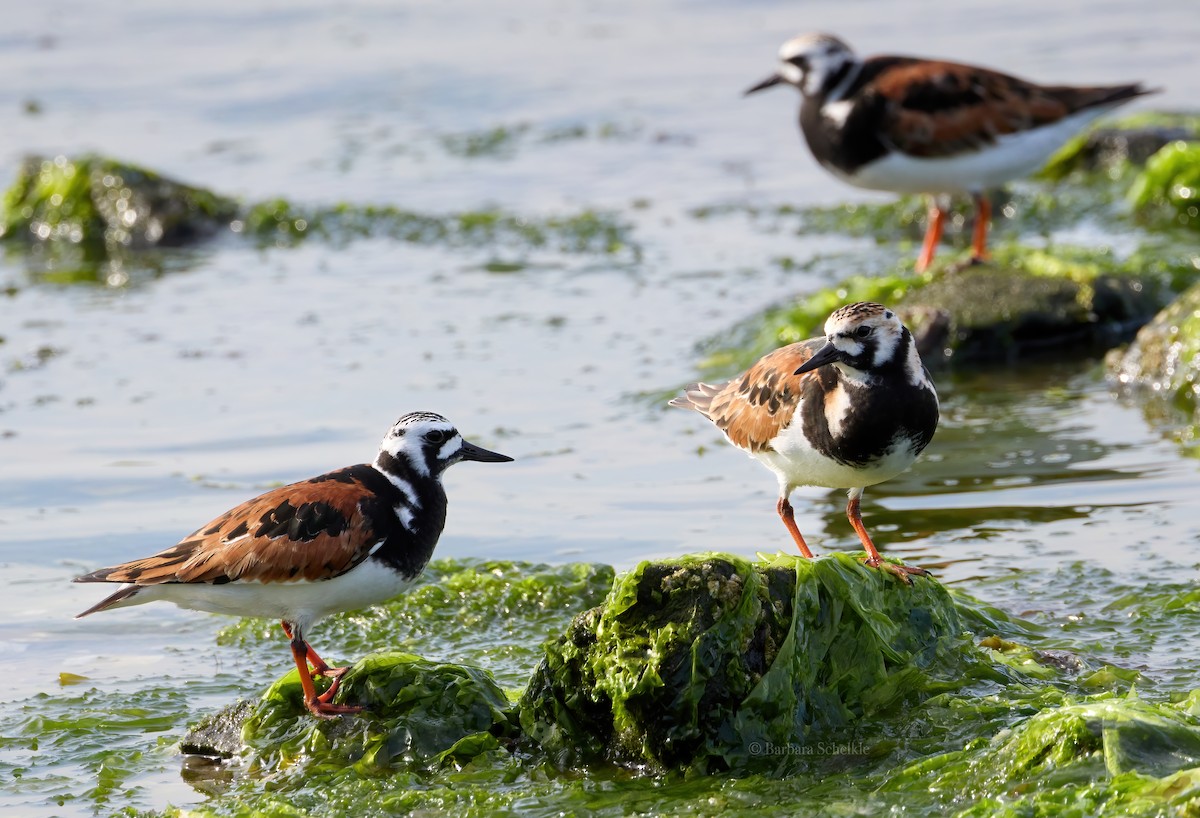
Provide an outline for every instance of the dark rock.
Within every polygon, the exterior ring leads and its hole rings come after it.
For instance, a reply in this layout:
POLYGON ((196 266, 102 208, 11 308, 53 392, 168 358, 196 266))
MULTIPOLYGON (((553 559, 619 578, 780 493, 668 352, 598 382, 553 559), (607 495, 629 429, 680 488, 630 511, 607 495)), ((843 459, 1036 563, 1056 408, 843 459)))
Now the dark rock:
POLYGON ((222 758, 227 759, 238 755, 243 746, 242 735, 243 725, 254 709, 256 703, 245 700, 240 700, 234 704, 203 720, 189 731, 180 744, 180 750, 183 754, 222 758))

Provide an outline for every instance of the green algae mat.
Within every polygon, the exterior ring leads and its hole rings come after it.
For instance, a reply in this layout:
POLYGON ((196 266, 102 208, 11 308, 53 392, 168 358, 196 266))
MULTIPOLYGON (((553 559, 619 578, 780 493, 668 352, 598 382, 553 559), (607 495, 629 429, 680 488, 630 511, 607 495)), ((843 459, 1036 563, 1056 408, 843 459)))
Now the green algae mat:
MULTIPOLYGON (((66 757, 89 753, 106 758, 97 789, 80 796, 100 814, 213 816, 442 814, 483 815, 631 814, 740 815, 853 815, 900 811, 954 815, 1200 815, 1200 695, 1189 667, 1164 686, 1121 664, 1120 657, 1171 639, 1200 616, 1195 588, 1165 584, 1146 594, 1076 565, 1057 581, 1085 593, 1106 582, 1115 594, 1103 613, 1075 634, 1013 617, 923 577, 909 587, 863 566, 854 555, 834 554, 811 561, 781 554, 752 561, 719 553, 640 564, 620 577, 603 565, 436 561, 413 592, 387 605, 323 622, 322 639, 360 658, 344 679, 337 699, 369 705, 364 715, 321 722, 304 713, 294 670, 259 694, 199 724, 183 746, 230 758, 204 774, 189 766, 199 805, 148 813, 123 807, 120 795, 138 779, 142 753, 103 753, 120 731, 160 733, 158 753, 178 754, 182 730, 175 712, 192 680, 120 706, 95 693, 48 694, 1 718, 5 742, 44 740, 66 757)), ((275 656, 280 646, 274 623, 246 620, 223 630, 222 641, 275 656)), ((24 785, 54 791, 54 774, 30 768, 24 785)))

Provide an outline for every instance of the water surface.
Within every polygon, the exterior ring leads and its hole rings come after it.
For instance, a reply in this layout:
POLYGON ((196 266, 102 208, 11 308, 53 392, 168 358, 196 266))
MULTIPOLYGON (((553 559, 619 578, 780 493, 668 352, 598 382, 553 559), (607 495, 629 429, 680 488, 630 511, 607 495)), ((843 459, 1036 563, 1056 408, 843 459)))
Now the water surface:
MULTIPOLYGON (((978 61, 1051 82, 1144 81, 1165 91, 1140 107, 1184 108, 1200 97, 1191 0, 1156 3, 806 3, 585 3, 226 3, 187 7, 140 1, 110 8, 72 1, 11 7, 0 43, 1 168, 13 173, 23 155, 100 151, 251 201, 280 195, 305 204, 380 203, 436 214, 492 207, 536 217, 599 209, 632 225, 638 253, 573 254, 526 248, 418 246, 380 239, 260 249, 231 238, 155 268, 118 270, 112 286, 60 286, 43 278, 37 259, 9 254, 0 264, 0 394, 0 559, 6 572, 0 644, 15 665, 1 698, 20 707, 80 690, 78 707, 167 695, 179 718, 100 737, 146 763, 122 797, 144 809, 203 800, 179 778, 173 746, 189 720, 280 674, 289 662, 281 639, 272 666, 213 641, 224 619, 153 606, 71 621, 101 594, 71 576, 165 547, 228 507, 271 486, 372 457, 379 438, 402 412, 424 408, 447 414, 471 440, 517 457, 515 464, 458 466, 447 475, 451 511, 439 555, 632 564, 647 558, 711 549, 747 554, 790 547, 774 511, 775 479, 694 415, 665 409, 661 398, 696 375, 700 343, 764 308, 852 273, 882 271, 915 249, 875 244, 870 236, 795 236, 735 218, 696 220, 691 209, 729 202, 802 205, 887 199, 845 187, 818 171, 795 132, 796 97, 785 89, 743 101, 739 92, 772 70, 777 45, 800 29, 833 30, 865 52, 898 51, 978 61), (491 133, 493 147, 478 154, 462 147, 491 133), (79 688, 59 688, 62 672, 88 677, 79 688), (804 261, 798 270, 772 262, 781 255, 804 261), (521 269, 489 273, 497 260, 521 269)), ((863 513, 885 552, 935 568, 940 577, 1016 612, 1041 611, 1052 621, 1105 605, 1104 595, 1196 578, 1198 464, 1107 388, 1099 361, 1087 359, 938 375, 945 419, 926 456, 911 473, 867 492, 863 513)), ((19 743, 0 747, 0 812, 89 815, 94 803, 20 795, 15 769, 78 795, 102 776, 66 741, 55 764, 19 743)), ((800 490, 793 498, 799 524, 818 552, 856 547, 839 492, 800 490)), ((1123 659, 1164 675, 1176 674, 1195 642, 1123 659)), ((1070 240, 1100 244, 1106 237, 1082 228, 1070 240)))

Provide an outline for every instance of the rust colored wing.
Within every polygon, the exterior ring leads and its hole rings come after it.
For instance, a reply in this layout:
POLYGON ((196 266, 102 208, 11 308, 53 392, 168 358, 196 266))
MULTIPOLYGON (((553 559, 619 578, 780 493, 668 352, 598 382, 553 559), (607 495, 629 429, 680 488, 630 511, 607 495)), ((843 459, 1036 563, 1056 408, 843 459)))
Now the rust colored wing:
POLYGON ((798 375, 792 374, 824 344, 823 339, 811 339, 786 346, 767 354, 744 373, 720 387, 698 384, 685 390, 685 395, 672 401, 672 405, 695 409, 709 418, 735 445, 753 452, 767 450, 770 442, 791 420, 799 403, 801 383, 813 373, 798 375))
POLYGON ((146 586, 164 583, 203 583, 220 584, 237 581, 284 582, 291 580, 320 580, 338 576, 363 561, 382 538, 373 521, 374 495, 365 483, 369 466, 357 466, 275 489, 237 506, 186 537, 176 545, 150 557, 95 571, 76 580, 82 582, 120 582, 146 586))
POLYGON ((872 83, 874 92, 883 100, 882 127, 888 141, 907 155, 930 158, 977 150, 994 142, 999 136, 1029 130, 1058 121, 1077 111, 1123 101, 1148 92, 1137 84, 1102 87, 1043 86, 988 69, 948 62, 899 59, 876 75, 872 83))

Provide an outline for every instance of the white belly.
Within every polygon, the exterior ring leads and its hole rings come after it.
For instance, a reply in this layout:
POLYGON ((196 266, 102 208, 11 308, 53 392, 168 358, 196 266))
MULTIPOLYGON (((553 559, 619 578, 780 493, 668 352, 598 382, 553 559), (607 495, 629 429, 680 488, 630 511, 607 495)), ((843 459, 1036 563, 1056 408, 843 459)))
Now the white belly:
POLYGON ((906 438, 894 445, 885 455, 866 467, 858 468, 842 464, 818 454, 804 438, 797 423, 785 429, 771 441, 772 450, 752 454, 775 473, 780 481, 781 488, 788 492, 799 486, 815 486, 845 489, 875 485, 899 475, 915 461, 916 455, 906 438))
POLYGON ((918 158, 894 152, 861 168, 852 176, 839 175, 849 183, 863 188, 901 193, 938 193, 967 194, 998 187, 1009 181, 1026 176, 1040 169, 1058 149, 1105 110, 1092 109, 1065 118, 1056 123, 1031 130, 1000 136, 994 144, 979 150, 950 157, 918 158))
POLYGON ((121 607, 161 600, 171 602, 185 608, 235 616, 272 618, 297 623, 303 629, 329 614, 360 609, 391 599, 403 591, 411 582, 389 568, 373 560, 367 560, 347 573, 332 579, 313 582, 301 581, 268 583, 239 581, 218 585, 195 583, 180 583, 143 586, 133 596, 112 607, 121 607))

